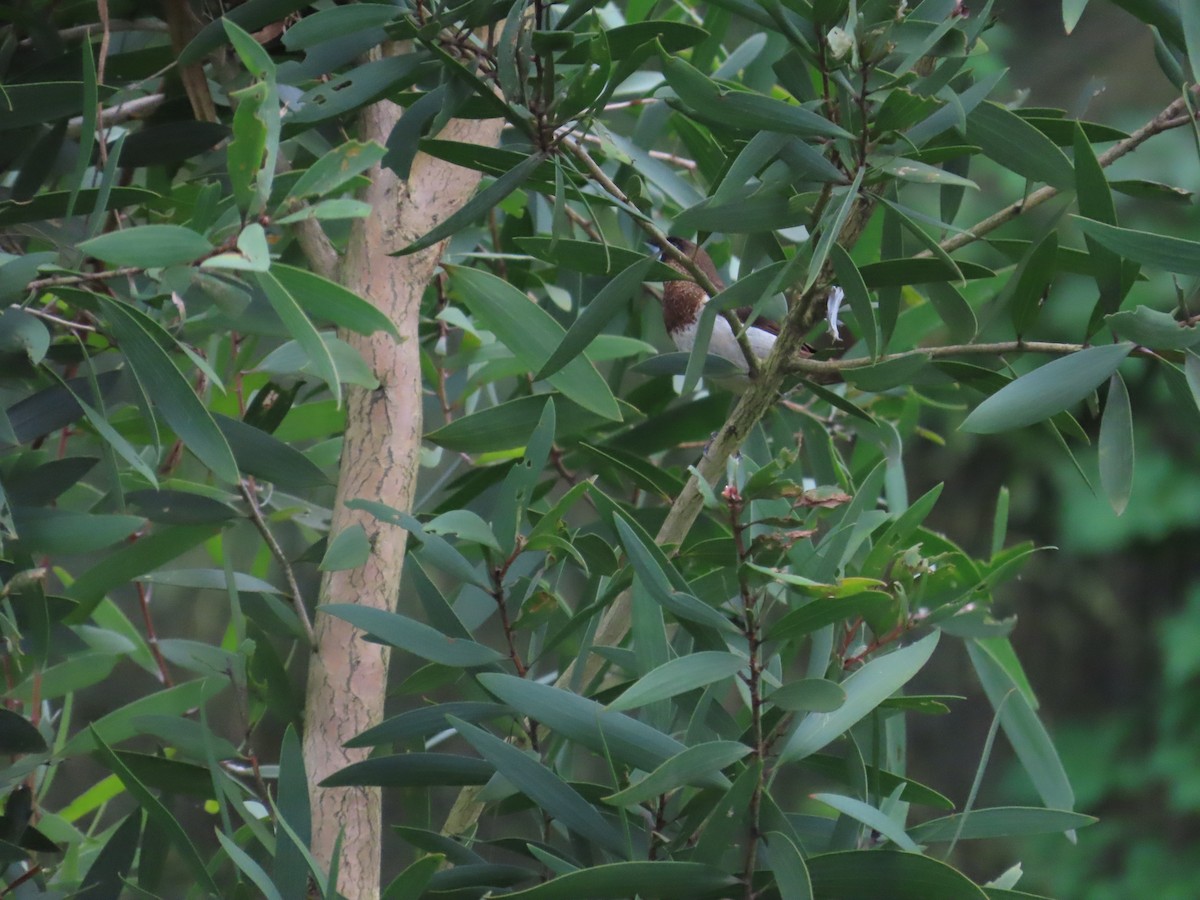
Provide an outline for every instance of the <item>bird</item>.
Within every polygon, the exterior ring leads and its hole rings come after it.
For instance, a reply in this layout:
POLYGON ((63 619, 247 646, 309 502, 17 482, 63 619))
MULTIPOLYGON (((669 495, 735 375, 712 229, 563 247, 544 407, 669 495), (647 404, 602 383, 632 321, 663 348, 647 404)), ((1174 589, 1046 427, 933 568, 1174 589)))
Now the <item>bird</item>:
MULTIPOLYGON (((689 353, 695 345, 699 319, 703 308, 710 298, 704 288, 694 280, 691 272, 680 262, 663 252, 661 256, 662 261, 685 277, 667 282, 663 291, 662 304, 664 325, 677 349, 689 353)), ((750 385, 749 364, 726 317, 718 316, 714 321, 707 352, 730 362, 737 369, 729 375, 710 379, 738 394, 750 385)), ((766 360, 779 335, 779 323, 760 315, 748 322, 753 312, 752 307, 741 307, 733 310, 735 317, 743 323, 751 351, 759 362, 766 360)), ((695 243, 684 238, 670 237, 666 241, 696 264, 718 291, 723 290, 725 286, 709 254, 695 243)))

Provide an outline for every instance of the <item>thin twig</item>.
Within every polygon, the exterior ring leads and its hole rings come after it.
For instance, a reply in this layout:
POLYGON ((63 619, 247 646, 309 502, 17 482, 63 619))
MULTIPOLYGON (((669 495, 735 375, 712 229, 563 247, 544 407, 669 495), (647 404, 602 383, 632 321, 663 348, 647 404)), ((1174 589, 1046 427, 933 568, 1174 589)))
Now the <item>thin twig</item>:
POLYGON ((116 269, 99 272, 65 276, 54 276, 32 281, 27 284, 27 289, 33 291, 60 286, 66 286, 82 284, 94 281, 101 281, 140 274, 144 271, 144 267, 125 267, 116 269))
POLYGON ((135 585, 147 635, 147 641, 159 671, 159 681, 168 687, 173 686, 173 682, 159 644, 159 640, 155 629, 150 611, 150 605, 152 597, 152 587, 138 580, 135 585))
MULTIPOLYGON (((650 150, 649 157, 672 164, 690 171, 696 171, 697 163, 693 160, 678 156, 664 151, 650 150)), ((588 144, 603 145, 603 139, 596 135, 588 134, 583 134, 579 137, 588 144)))
POLYGON ((970 354, 974 355, 983 354, 992 355, 1015 352, 1024 352, 1057 355, 1067 355, 1085 348, 1080 344, 1016 340, 1012 341, 978 344, 964 344, 919 348, 885 355, 877 358, 863 357, 823 360, 801 357, 785 362, 782 367, 785 372, 808 374, 834 374, 881 364, 911 357, 926 355, 934 358, 970 354))
MULTIPOLYGON (((986 235, 1024 213, 1041 205, 1059 195, 1061 189, 1047 185, 1035 191, 1027 197, 1006 207, 982 220, 964 231, 956 234, 940 243, 941 249, 949 253, 982 239, 986 235)), ((1129 136, 1098 156, 1096 161, 1105 168, 1134 150, 1151 137, 1190 122, 1190 115, 1181 115, 1187 108, 1183 98, 1174 101, 1148 122, 1129 136)), ((915 255, 919 257, 932 257, 932 251, 926 250, 915 255)))
MULTIPOLYGON (((97 128, 106 128, 116 124, 148 115, 157 109, 165 101, 165 94, 157 93, 131 99, 113 107, 103 109, 98 117, 97 128)), ((78 136, 82 130, 83 116, 76 116, 69 120, 67 132, 70 136, 78 136)))
POLYGON ((18 304, 11 304, 9 308, 18 309, 22 309, 29 314, 55 324, 59 325, 68 329, 91 332, 95 333, 98 329, 93 326, 71 321, 49 313, 44 310, 30 307, 22 307, 18 304))
POLYGON ((248 478, 240 484, 240 491, 248 506, 251 520, 266 542, 270 551, 283 570, 291 592, 294 607, 310 645, 316 648, 316 640, 312 625, 293 569, 283 550, 274 537, 263 516, 257 501, 257 490, 252 479, 248 478))

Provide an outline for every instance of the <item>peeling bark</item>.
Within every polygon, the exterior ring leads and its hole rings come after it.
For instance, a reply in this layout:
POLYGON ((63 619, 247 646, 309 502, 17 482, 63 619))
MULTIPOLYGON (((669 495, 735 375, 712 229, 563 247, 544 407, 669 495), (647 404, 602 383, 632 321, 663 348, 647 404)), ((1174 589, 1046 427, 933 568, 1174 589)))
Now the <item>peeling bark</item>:
MULTIPOLYGON (((366 530, 373 552, 361 568, 328 573, 321 585, 320 603, 351 602, 388 610, 395 609, 408 532, 345 507, 346 501, 357 498, 379 501, 401 510, 410 510, 418 469, 422 427, 422 390, 418 343, 420 301, 445 245, 400 258, 387 255, 415 240, 468 201, 477 186, 479 174, 418 154, 407 182, 401 182, 391 170, 373 168, 364 198, 374 211, 356 224, 345 256, 339 262, 321 232, 309 229, 300 236, 314 267, 370 301, 391 318, 401 335, 399 343, 387 334, 340 336, 360 352, 381 384, 375 391, 352 387, 347 392, 347 424, 330 536, 358 523, 366 530)), ((390 648, 363 641, 356 629, 341 620, 318 614, 315 625, 317 644, 310 664, 303 749, 310 784, 316 784, 335 771, 369 756, 367 749, 348 750, 342 746, 348 739, 383 720, 390 648)), ((380 895, 381 796, 378 788, 314 788, 312 849, 317 860, 328 867, 340 833, 343 841, 337 889, 350 900, 376 898, 380 895)), ((383 100, 365 110, 360 119, 361 140, 385 141, 402 108, 383 100)), ((451 122, 440 136, 450 140, 495 144, 503 124, 500 120, 451 122)))

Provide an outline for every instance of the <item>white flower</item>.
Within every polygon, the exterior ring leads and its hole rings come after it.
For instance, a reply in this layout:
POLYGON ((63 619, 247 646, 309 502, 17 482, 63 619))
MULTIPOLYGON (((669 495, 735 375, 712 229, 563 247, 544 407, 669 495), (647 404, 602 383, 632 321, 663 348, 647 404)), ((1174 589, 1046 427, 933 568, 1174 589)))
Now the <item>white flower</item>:
POLYGON ((831 290, 827 298, 827 318, 832 338, 836 341, 840 341, 841 339, 839 328, 840 324, 839 319, 840 307, 844 299, 844 290, 835 285, 831 290))

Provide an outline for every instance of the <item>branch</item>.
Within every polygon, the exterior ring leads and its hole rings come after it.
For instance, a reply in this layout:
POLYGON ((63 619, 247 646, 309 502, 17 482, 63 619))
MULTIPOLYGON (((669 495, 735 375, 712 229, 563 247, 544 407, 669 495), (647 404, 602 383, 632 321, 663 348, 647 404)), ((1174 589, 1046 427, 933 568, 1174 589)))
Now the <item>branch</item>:
POLYGON ((803 357, 794 358, 782 363, 783 370, 788 373, 811 374, 835 374, 850 370, 859 369, 916 356, 926 355, 934 358, 970 354, 980 354, 995 355, 1014 352, 1024 352, 1057 355, 1067 355, 1084 349, 1084 345, 1064 343, 1016 340, 983 344, 962 344, 920 348, 884 355, 877 358, 863 357, 822 360, 803 357))
POLYGON ((240 485, 241 492, 248 505, 251 520, 266 542, 271 552, 283 570, 291 592, 295 610, 311 647, 316 647, 316 641, 312 625, 293 569, 284 552, 272 534, 263 516, 257 501, 257 491, 250 478, 240 485))
MULTIPOLYGON (((965 230, 941 242, 939 246, 948 253, 955 251, 976 241, 1022 214, 1043 204, 1059 194, 1060 189, 1050 186, 1044 186, 1020 201, 1013 203, 965 230)), ((1151 137, 1187 123, 1191 120, 1185 100, 1181 98, 1174 101, 1138 130, 1097 157, 1100 167, 1106 167, 1134 150, 1151 137)), ((929 249, 916 254, 917 258, 933 256, 929 249)))
POLYGON ((294 224, 294 232, 298 242, 306 257, 316 272, 328 280, 338 281, 339 268, 341 257, 324 231, 317 219, 303 219, 294 224))

